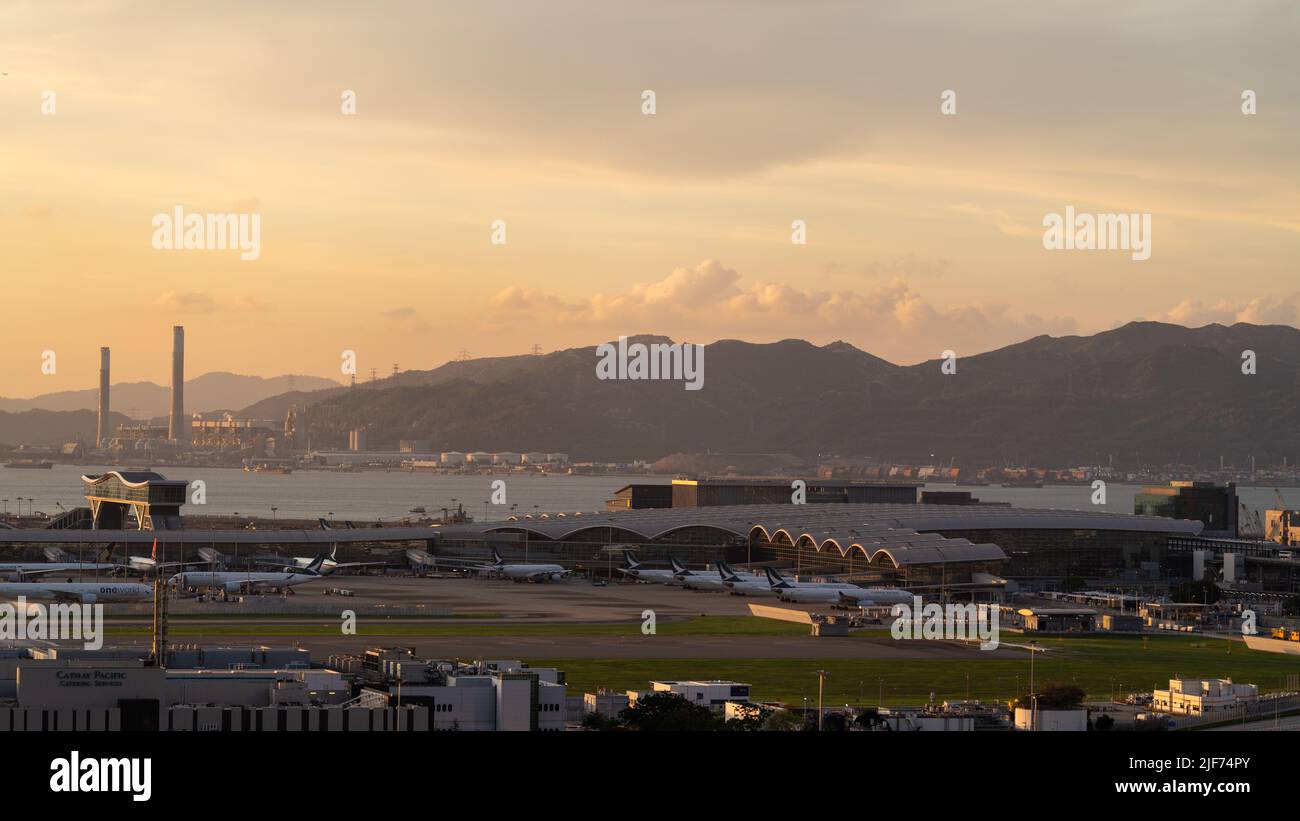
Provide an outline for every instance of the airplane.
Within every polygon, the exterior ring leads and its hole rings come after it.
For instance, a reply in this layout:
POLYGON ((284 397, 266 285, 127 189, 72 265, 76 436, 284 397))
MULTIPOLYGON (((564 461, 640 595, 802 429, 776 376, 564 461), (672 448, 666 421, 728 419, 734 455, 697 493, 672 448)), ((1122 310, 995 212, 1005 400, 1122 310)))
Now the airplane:
POLYGON ((686 589, 715 591, 727 589, 726 583, 727 579, 723 571, 719 567, 717 576, 705 574, 693 574, 681 578, 681 586, 686 589))
POLYGON ((847 590, 840 590, 840 603, 848 606, 869 607, 876 607, 904 603, 911 604, 914 598, 913 594, 896 588, 863 588, 859 591, 847 590))
POLYGON ((322 578, 319 570, 325 559, 325 554, 320 554, 305 568, 276 572, 240 571, 183 571, 174 575, 168 582, 186 590, 201 589, 218 589, 227 594, 236 594, 246 591, 256 591, 264 589, 286 589, 322 578))
MULTIPOLYGON (((109 562, 114 546, 111 542, 99 556, 99 560, 94 562, 61 561, 0 563, 0 577, 12 581, 21 581, 25 579, 50 574, 76 574, 100 572, 110 572, 120 569, 120 565, 109 562)), ((59 555, 63 551, 58 551, 53 555, 59 555)))
MULTIPOLYGON (((328 523, 327 520, 322 517, 317 519, 322 530, 334 530, 333 526, 328 523)), ((346 529, 357 529, 355 524, 349 520, 344 522, 346 529)))
POLYGON ((695 572, 689 569, 675 556, 670 556, 670 565, 673 571, 673 578, 666 581, 669 584, 674 584, 683 583, 688 579, 705 574, 695 572))
POLYGON ((496 573, 508 579, 516 581, 557 581, 567 575, 570 571, 558 564, 527 564, 523 563, 507 564, 500 554, 498 549, 494 547, 492 553, 494 561, 491 565, 481 565, 478 569, 496 573))
POLYGON ((643 568, 633 552, 629 550, 623 554, 627 566, 619 568, 619 572, 629 576, 636 580, 660 583, 671 583, 677 578, 676 570, 655 570, 643 568))
MULTIPOLYGON (((181 567, 203 564, 211 564, 210 560, 188 561, 157 562, 157 540, 155 539, 151 556, 126 556, 125 569, 147 575, 166 568, 181 567)), ((201 557, 205 548, 199 550, 201 557)))
POLYGON ((793 588, 806 589, 860 589, 858 585, 842 582, 800 582, 788 579, 772 568, 768 567, 765 570, 770 586, 774 589, 788 590, 793 588))
POLYGON ((911 603, 914 595, 907 591, 895 588, 866 588, 855 586, 851 588, 829 588, 807 587, 786 588, 777 590, 778 596, 784 601, 800 603, 824 603, 863 607, 883 606, 901 603, 911 603))
POLYGON ((426 550, 413 548, 405 550, 403 555, 413 569, 420 570, 436 567, 437 561, 435 557, 426 550))
POLYGON ((150 585, 135 583, 63 583, 21 582, 17 583, 0 583, 0 598, 15 599, 22 597, 28 600, 39 599, 51 599, 57 602, 79 603, 84 604, 150 601, 154 592, 150 585))
POLYGON ((222 567, 227 567, 230 563, 231 558, 215 548, 208 547, 199 548, 197 552, 200 558, 210 565, 222 567))
MULTIPOLYGON (((388 562, 360 562, 340 563, 335 560, 338 544, 333 544, 329 553, 321 565, 319 571, 321 575, 329 575, 340 569, 347 569, 372 566, 387 566, 388 562)), ((294 557, 291 565, 284 566, 285 570, 295 570, 308 567, 314 562, 316 557, 294 557)), ((275 564, 277 563, 264 561, 259 564, 275 564)))
POLYGON ((774 593, 770 584, 753 578, 747 579, 737 572, 724 561, 717 561, 718 568, 724 579, 724 583, 733 593, 741 595, 770 595, 774 593))

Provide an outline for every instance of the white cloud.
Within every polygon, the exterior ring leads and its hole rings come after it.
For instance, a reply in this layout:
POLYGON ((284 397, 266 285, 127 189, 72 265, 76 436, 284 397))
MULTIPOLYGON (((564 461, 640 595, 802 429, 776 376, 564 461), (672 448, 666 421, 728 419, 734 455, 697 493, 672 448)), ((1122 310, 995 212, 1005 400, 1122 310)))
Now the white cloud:
POLYGON ((693 267, 679 267, 659 281, 635 284, 622 294, 598 294, 571 302, 537 290, 511 286, 495 294, 488 303, 501 317, 526 315, 535 322, 569 325, 580 323, 612 334, 654 332, 699 342, 699 329, 706 326, 711 337, 730 334, 753 340, 800 337, 819 342, 843 339, 894 362, 907 363, 930 359, 946 348, 972 353, 997 347, 1043 333, 1075 333, 1077 323, 1071 318, 1018 314, 1001 304, 936 307, 899 277, 862 291, 805 289, 779 282, 743 283, 741 274, 715 260, 706 260, 693 267))
POLYGON ((1239 322, 1255 324, 1275 324, 1300 326, 1300 293, 1294 293, 1282 298, 1266 297, 1255 297, 1248 300, 1233 300, 1223 299, 1208 305, 1199 300, 1185 299, 1167 311, 1155 317, 1159 320, 1195 327, 1213 323, 1228 325, 1239 322))

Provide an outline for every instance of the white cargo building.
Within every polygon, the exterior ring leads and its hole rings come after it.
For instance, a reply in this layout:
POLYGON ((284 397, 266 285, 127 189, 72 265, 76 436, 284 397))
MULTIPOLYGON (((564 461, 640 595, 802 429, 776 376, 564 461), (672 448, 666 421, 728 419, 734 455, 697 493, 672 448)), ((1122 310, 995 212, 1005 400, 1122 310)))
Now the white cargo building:
POLYGON ((1153 711, 1176 715, 1197 716, 1211 715, 1234 709, 1244 704, 1252 703, 1258 700, 1258 686, 1251 684, 1234 684, 1231 679, 1171 679, 1168 689, 1154 691, 1151 706, 1153 711))

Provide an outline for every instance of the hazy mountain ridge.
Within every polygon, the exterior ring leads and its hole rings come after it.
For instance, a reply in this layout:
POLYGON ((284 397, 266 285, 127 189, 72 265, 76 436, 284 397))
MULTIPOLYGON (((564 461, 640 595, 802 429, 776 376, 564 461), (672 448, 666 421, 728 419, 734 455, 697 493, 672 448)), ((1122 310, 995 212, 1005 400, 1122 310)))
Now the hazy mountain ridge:
MULTIPOLYGON (((316 376, 288 375, 273 377, 246 376, 227 372, 211 372, 185 381, 185 405, 188 413, 201 413, 224 409, 245 407, 266 398, 283 394, 292 386, 308 392, 340 386, 337 382, 316 376)), ((167 416, 170 406, 169 388, 148 381, 112 384, 110 395, 112 409, 140 418, 167 416)), ((27 399, 0 398, 0 411, 21 412, 35 409, 54 411, 95 410, 98 405, 98 388, 81 390, 54 392, 27 399)))
POLYGON ((686 392, 680 382, 601 381, 595 377, 596 346, 548 354, 453 362, 431 371, 406 374, 315 398, 332 407, 315 430, 338 439, 351 427, 369 427, 372 448, 404 438, 432 439, 434 449, 557 450, 592 459, 654 458, 673 452, 786 452, 810 457, 830 453, 948 462, 1064 465, 1123 460, 1217 460, 1219 453, 1240 464, 1253 452, 1261 464, 1300 453, 1300 330, 1284 326, 1212 325, 1197 329, 1139 321, 1091 336, 1037 337, 987 353, 957 358, 957 374, 943 375, 939 359, 910 366, 897 366, 842 342, 819 347, 798 339, 759 344, 726 339, 706 346, 704 390, 686 392), (1249 348, 1258 356, 1258 374, 1242 375, 1241 354, 1249 348))
MULTIPOLYGON (((97 423, 96 412, 87 410, 63 411, 52 411, 41 409, 33 409, 19 412, 0 411, 0 445, 10 446, 27 445, 54 447, 80 440, 89 446, 94 441, 97 423)), ((126 415, 110 412, 110 428, 115 429, 117 425, 131 423, 126 415)))

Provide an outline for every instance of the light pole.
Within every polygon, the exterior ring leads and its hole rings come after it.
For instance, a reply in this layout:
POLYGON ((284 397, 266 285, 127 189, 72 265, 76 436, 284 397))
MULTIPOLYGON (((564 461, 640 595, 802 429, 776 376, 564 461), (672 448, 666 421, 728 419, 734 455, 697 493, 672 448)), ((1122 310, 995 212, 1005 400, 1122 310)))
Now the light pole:
POLYGON ((823 728, 823 724, 824 710, 823 706, 824 684, 825 678, 828 674, 826 670, 819 670, 815 672, 819 678, 817 730, 821 732, 823 728))
POLYGON ((276 513, 278 509, 279 508, 275 506, 271 506, 270 509, 272 513, 273 517, 273 522, 275 521, 276 517, 276 513))
POLYGON ((1035 690, 1034 667, 1034 657, 1036 653, 1037 645, 1036 640, 1030 640, 1029 646, 1031 657, 1030 695, 1032 700, 1031 713, 1031 731, 1036 730, 1037 695, 1035 690))

